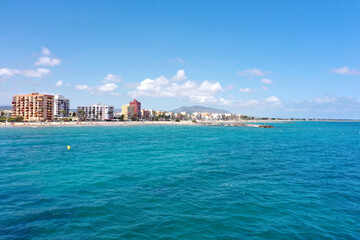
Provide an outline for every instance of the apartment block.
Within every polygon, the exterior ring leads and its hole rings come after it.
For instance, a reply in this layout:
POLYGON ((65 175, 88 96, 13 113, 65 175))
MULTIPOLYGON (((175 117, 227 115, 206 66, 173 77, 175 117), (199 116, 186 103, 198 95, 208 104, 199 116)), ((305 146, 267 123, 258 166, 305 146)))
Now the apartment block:
POLYGON ((93 121, 91 120, 109 120, 113 119, 114 113, 114 106, 105 105, 97 104, 92 104, 94 105, 84 106, 78 106, 77 109, 77 113, 79 118, 81 119, 93 121))
POLYGON ((140 102, 135 99, 133 101, 128 104, 131 106, 133 106, 134 110, 134 116, 137 118, 141 118, 141 102, 140 102))
POLYGON ((54 117, 57 118, 67 117, 69 116, 70 106, 70 100, 65 98, 61 95, 55 95, 54 98, 54 117))
POLYGON ((124 120, 130 120, 134 115, 134 107, 129 105, 123 105, 122 108, 122 113, 124 116, 124 120))
POLYGON ((14 95, 12 103, 13 111, 13 117, 22 117, 26 121, 54 121, 54 96, 50 95, 35 93, 24 95, 14 95))

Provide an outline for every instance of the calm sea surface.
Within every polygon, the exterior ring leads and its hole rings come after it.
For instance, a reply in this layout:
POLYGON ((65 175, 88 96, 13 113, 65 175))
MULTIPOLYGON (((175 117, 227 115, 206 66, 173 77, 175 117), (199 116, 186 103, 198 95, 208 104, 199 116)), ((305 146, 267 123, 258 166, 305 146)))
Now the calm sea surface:
POLYGON ((300 122, 291 124, 272 124, 275 129, 263 129, 239 127, 182 126, 96 127, 8 128, 0 128, 0 239, 245 239, 360 239, 360 123, 332 122, 300 122), (71 145, 71 150, 67 150, 67 145, 71 145))

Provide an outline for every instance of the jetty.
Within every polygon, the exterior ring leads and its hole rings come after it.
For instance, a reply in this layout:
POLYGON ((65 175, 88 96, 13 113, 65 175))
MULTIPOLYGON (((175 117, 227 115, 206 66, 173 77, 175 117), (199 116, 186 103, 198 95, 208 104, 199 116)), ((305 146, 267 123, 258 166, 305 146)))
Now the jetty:
POLYGON ((198 124, 202 125, 211 126, 217 126, 234 127, 244 127, 261 128, 274 128, 273 126, 260 124, 250 124, 235 122, 199 122, 198 124))

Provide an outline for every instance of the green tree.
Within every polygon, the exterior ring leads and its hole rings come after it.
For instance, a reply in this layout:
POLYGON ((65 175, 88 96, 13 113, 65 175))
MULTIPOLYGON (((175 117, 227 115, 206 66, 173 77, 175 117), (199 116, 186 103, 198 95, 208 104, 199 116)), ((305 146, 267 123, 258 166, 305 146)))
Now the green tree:
POLYGON ((76 112, 73 112, 72 117, 76 117, 77 113, 76 115, 76 112))
POLYGON ((1 117, 3 118, 5 116, 5 112, 3 111, 1 111, 1 117))
POLYGON ((66 118, 65 114, 66 116, 66 110, 62 110, 61 112, 64 118, 65 116, 66 118))

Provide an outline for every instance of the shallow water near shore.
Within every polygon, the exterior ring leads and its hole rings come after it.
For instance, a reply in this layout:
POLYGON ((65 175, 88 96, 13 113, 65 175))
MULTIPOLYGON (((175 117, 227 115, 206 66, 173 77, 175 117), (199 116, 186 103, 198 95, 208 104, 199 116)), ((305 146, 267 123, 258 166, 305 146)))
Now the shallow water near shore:
POLYGON ((261 239, 360 239, 360 122, 298 122, 272 124, 274 129, 204 126, 159 126, 56 128, 0 128, 0 239, 212 239, 240 239, 244 238, 261 239))

